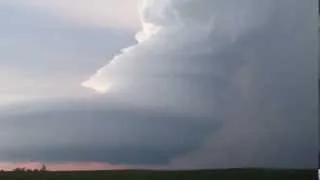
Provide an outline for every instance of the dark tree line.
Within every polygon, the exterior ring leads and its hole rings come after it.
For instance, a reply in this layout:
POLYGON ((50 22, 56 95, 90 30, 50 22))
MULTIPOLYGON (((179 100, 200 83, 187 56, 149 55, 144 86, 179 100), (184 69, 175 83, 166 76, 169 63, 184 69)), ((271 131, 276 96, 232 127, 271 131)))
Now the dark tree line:
MULTIPOLYGON (((18 167, 12 170, 14 172, 46 172, 47 170, 47 168, 45 164, 42 164, 41 168, 39 169, 28 169, 24 167, 18 167)), ((2 172, 6 172, 4 170, 0 169, 0 173, 2 172)))

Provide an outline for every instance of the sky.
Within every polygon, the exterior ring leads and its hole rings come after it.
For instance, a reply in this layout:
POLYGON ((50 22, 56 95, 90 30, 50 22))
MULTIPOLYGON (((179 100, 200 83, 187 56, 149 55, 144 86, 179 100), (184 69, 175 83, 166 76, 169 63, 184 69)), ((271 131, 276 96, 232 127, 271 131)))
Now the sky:
POLYGON ((318 22, 316 0, 305 1, 297 0, 241 0, 106 0, 93 0, 89 1, 67 0, 44 1, 38 0, 1 0, 0 5, 0 153, 0 169, 8 170, 20 166, 35 168, 45 163, 49 170, 138 169, 185 169, 255 167, 290 168, 317 168, 318 144, 318 61, 317 26, 318 22))

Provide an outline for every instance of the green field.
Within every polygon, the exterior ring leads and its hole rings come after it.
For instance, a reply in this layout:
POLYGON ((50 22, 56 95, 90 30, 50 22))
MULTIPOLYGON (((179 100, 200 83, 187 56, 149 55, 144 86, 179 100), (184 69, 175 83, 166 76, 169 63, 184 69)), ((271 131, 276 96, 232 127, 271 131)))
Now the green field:
POLYGON ((252 169, 235 169, 231 170, 214 170, 192 171, 135 171, 131 170, 119 171, 104 171, 82 172, 8 172, 0 173, 0 180, 60 180, 313 180, 317 179, 316 171, 312 170, 274 170, 252 169))

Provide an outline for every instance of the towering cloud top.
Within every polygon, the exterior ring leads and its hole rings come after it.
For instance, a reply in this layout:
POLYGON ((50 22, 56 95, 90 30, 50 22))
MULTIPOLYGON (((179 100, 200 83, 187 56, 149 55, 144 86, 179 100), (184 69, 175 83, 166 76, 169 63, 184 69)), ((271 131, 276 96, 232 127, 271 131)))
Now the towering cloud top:
MULTIPOLYGON (((151 73, 166 73, 178 70, 177 67, 172 66, 174 61, 178 62, 175 66, 179 64, 179 60, 173 60, 171 56, 179 53, 179 49, 184 50, 189 49, 198 54, 202 53, 207 54, 220 48, 224 44, 233 40, 241 34, 255 27, 261 26, 269 16, 274 1, 263 1, 259 2, 252 0, 246 0, 242 2, 231 0, 227 1, 215 0, 203 0, 199 1, 181 0, 165 0, 161 1, 149 0, 145 0, 141 9, 141 20, 143 27, 142 31, 137 33, 136 37, 139 43, 137 45, 124 49, 122 54, 118 55, 106 66, 101 69, 92 77, 87 81, 83 83, 83 85, 103 92, 110 88, 111 83, 113 87, 117 87, 116 81, 108 80, 109 84, 104 77, 113 78, 120 78, 120 76, 114 76, 113 73, 119 73, 126 74, 132 71, 136 74, 130 74, 130 76, 136 76, 147 71, 151 73), (159 61, 153 59, 153 55, 160 57, 154 53, 169 56, 159 61), (157 65, 157 70, 151 68, 157 65), (121 59, 132 59, 126 61, 121 59), (199 51, 208 51, 206 53, 199 51)), ((184 69, 193 65, 188 62, 184 62, 179 69, 185 73, 189 73, 190 69, 184 69)))

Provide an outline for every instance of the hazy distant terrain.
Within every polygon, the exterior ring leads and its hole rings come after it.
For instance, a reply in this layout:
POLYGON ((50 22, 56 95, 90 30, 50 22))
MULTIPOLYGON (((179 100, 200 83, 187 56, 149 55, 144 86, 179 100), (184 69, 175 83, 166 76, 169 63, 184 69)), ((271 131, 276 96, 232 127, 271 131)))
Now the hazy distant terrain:
POLYGON ((0 173, 0 180, 16 180, 20 179, 29 180, 71 180, 75 179, 80 180, 236 180, 240 179, 247 180, 311 180, 317 178, 316 171, 312 170, 280 170, 246 169, 235 169, 231 170, 212 170, 190 171, 122 171, 106 171, 84 172, 38 172, 34 173, 22 172, 10 172, 0 173))

